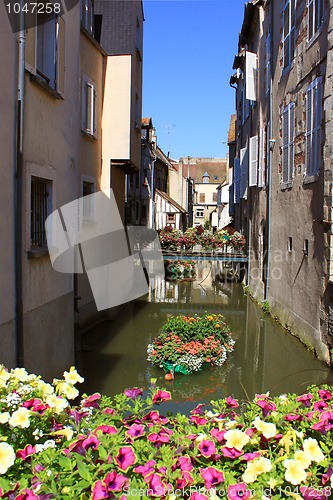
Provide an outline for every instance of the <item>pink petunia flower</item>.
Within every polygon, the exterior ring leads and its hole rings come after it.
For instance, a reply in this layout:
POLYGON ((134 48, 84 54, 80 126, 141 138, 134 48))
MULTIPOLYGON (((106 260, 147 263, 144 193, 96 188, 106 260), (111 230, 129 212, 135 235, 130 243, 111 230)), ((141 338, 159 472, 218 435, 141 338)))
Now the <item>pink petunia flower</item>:
POLYGON ((308 393, 308 394, 303 395, 296 398, 297 401, 303 403, 306 407, 310 407, 311 405, 311 401, 313 397, 312 394, 308 393))
POLYGON ((153 404, 159 404, 163 402, 167 401, 171 399, 171 395, 170 392, 166 391, 163 391, 159 389, 154 395, 153 398, 153 404))
POLYGON ((105 484, 100 480, 98 480, 94 485, 92 491, 92 500, 99 500, 106 499, 109 497, 107 488, 105 484))
POLYGON ((201 476, 204 480, 205 484, 205 488, 208 490, 215 487, 219 484, 223 482, 224 482, 224 478, 223 473, 212 467, 209 467, 204 469, 200 469, 201 476))
POLYGON ((205 495, 195 492, 191 494, 190 500, 208 500, 208 497, 205 495))
POLYGON ((193 415, 201 415, 203 412, 203 407, 207 406, 206 405, 201 403, 199 403, 194 409, 189 412, 193 415))
POLYGON ((115 460, 121 470, 126 471, 129 467, 135 463, 136 459, 136 457, 131 446, 125 446, 121 448, 120 447, 118 454, 115 458, 115 460))
POLYGON ((132 424, 132 425, 127 432, 127 435, 134 439, 140 437, 144 435, 145 429, 144 425, 140 424, 132 424))
POLYGON ((116 411, 112 408, 106 408, 103 413, 106 414, 114 414, 115 412, 116 411))
POLYGON ((239 484, 231 485, 228 487, 227 498, 230 500, 242 500, 250 498, 251 494, 251 491, 247 489, 247 487, 245 483, 237 483, 239 484))
POLYGON ((196 424, 197 425, 204 425, 209 422, 207 418, 195 415, 192 415, 190 419, 191 422, 196 424))
POLYGON ((198 447, 202 455, 206 457, 210 457, 215 454, 216 454, 216 448, 214 442, 210 440, 205 440, 205 439, 200 442, 198 447))
POLYGON ((39 498, 31 489, 27 489, 22 491, 22 493, 16 497, 16 500, 39 500, 39 498))
POLYGON ((333 469, 330 464, 330 466, 328 468, 327 472, 322 475, 322 477, 321 481, 323 485, 324 485, 331 480, 330 479, 333 474, 333 469))
POLYGON ((284 420, 289 421, 302 421, 303 419, 304 418, 300 415, 290 414, 288 414, 284 416, 284 420))
POLYGON ((143 418, 144 421, 149 421, 155 424, 162 424, 164 425, 168 423, 169 421, 169 419, 160 415, 158 411, 152 410, 154 411, 150 411, 147 415, 146 414, 143 418))
POLYGON ((185 488, 190 485, 193 484, 194 481, 192 476, 191 475, 188 471, 184 471, 182 474, 182 477, 177 479, 176 482, 176 489, 181 488, 179 489, 185 488))
POLYGON ((156 464, 157 463, 153 460, 149 460, 145 465, 141 465, 134 468, 134 472, 140 473, 144 477, 151 473, 154 469, 154 467, 156 464))
POLYGON ((94 433, 97 433, 97 431, 101 431, 103 433, 101 434, 106 434, 108 435, 113 434, 117 434, 118 431, 117 430, 114 426, 106 425, 99 425, 94 431, 94 433))
POLYGON ((214 428, 211 432, 212 437, 213 437, 220 443, 224 440, 224 436, 226 431, 224 430, 219 431, 218 429, 214 428))
POLYGON ((234 448, 222 447, 222 449, 221 450, 224 457, 232 459, 236 459, 240 456, 242 455, 242 451, 238 451, 238 450, 234 448))
POLYGON ((323 401, 328 401, 332 399, 332 393, 328 390, 323 390, 319 389, 318 392, 320 396, 323 401))
POLYGON ((328 403, 326 401, 322 400, 320 401, 316 401, 313 406, 313 409, 316 411, 322 411, 328 408, 328 403))
POLYGON ((98 402, 101 398, 101 395, 98 393, 94 393, 94 394, 89 396, 81 402, 83 408, 92 408, 99 409, 100 407, 98 402))
POLYGON ((242 460, 249 461, 254 460, 252 459, 259 458, 261 456, 260 452, 249 452, 251 453, 247 453, 242 456, 242 460))
POLYGON ((21 458, 23 461, 30 457, 36 453, 36 447, 29 444, 23 449, 19 450, 16 452, 16 456, 17 458, 21 458))
POLYGON ((325 411, 321 413, 319 422, 318 423, 313 425, 312 428, 321 432, 324 433, 332 429, 333 429, 333 412, 325 411))
POLYGON ((193 470, 193 465, 192 465, 190 457, 186 456, 181 456, 180 458, 179 456, 177 461, 178 461, 180 468, 180 470, 184 472, 193 470))
POLYGON ((226 401, 226 403, 227 407, 231 408, 235 408, 239 407, 239 404, 236 399, 235 399, 230 396, 228 396, 225 401, 226 401))
POLYGON ((161 476, 157 474, 153 473, 151 475, 145 478, 145 479, 148 484, 148 486, 149 496, 164 497, 169 489, 170 489, 169 485, 167 485, 161 481, 161 476))
POLYGON ((262 408, 263 416, 266 417, 271 411, 275 411, 276 409, 276 405, 272 402, 265 400, 259 400, 258 402, 257 400, 257 405, 262 408))
POLYGON ((96 436, 92 435, 90 435, 90 436, 82 441, 82 446, 84 450, 88 450, 89 448, 96 449, 99 445, 100 443, 96 436))
POLYGON ((127 477, 117 473, 118 472, 114 471, 109 473, 105 476, 105 477, 104 481, 109 491, 121 491, 128 482, 128 478, 127 477))
POLYGON ((134 400, 143 395, 143 392, 141 388, 133 387, 135 388, 129 388, 124 391, 125 396, 129 398, 134 400))

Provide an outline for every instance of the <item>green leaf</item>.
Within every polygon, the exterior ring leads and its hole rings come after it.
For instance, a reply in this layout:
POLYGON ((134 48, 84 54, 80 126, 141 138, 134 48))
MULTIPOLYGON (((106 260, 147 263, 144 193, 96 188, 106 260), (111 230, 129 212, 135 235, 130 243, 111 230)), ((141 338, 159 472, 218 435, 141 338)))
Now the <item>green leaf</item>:
POLYGON ((78 462, 77 465, 78 470, 79 474, 82 478, 90 483, 92 482, 92 477, 90 473, 89 468, 82 462, 78 462))
POLYGON ((69 457, 65 456, 59 456, 58 460, 60 465, 63 470, 71 470, 72 468, 72 463, 69 457))

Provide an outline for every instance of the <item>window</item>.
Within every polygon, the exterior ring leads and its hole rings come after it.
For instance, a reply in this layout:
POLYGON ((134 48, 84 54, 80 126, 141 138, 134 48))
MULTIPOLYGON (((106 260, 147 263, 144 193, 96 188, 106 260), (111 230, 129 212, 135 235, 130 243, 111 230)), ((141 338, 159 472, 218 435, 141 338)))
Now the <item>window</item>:
POLYGON ((205 193, 200 193, 199 196, 199 203, 205 203, 205 193))
POLYGON ((52 182, 43 178, 31 177, 31 214, 30 237, 30 241, 31 247, 46 247, 47 244, 46 239, 45 223, 46 219, 52 210, 52 182))
POLYGON ((285 69, 289 67, 294 57, 295 45, 295 37, 296 31, 295 27, 296 19, 296 0, 285 0, 285 6, 283 12, 283 68, 285 69))
POLYGON ((94 197, 88 195, 92 195, 95 191, 95 183, 87 180, 83 180, 82 185, 83 207, 83 221, 89 221, 91 222, 95 220, 95 208, 94 197))
POLYGON ((140 102, 138 94, 136 92, 135 105, 135 127, 139 129, 140 127, 141 121, 140 114, 141 116, 140 109, 140 102))
POLYGON ((203 218, 204 216, 204 210, 202 209, 196 209, 196 217, 199 218, 203 218))
POLYGON ((289 237, 288 240, 288 252, 292 252, 293 246, 292 237, 289 237))
POLYGON ((286 187, 290 185, 292 181, 294 172, 294 113, 295 115, 294 107, 294 103, 290 103, 284 110, 282 116, 282 184, 286 187))
POLYGON ((212 200, 213 202, 217 202, 217 198, 218 200, 217 196, 217 192, 214 192, 212 195, 212 200))
POLYGON ((174 213, 171 213, 167 214, 167 222, 173 222, 174 224, 175 220, 175 215, 174 213))
POLYGON ((323 20, 323 0, 308 0, 308 40, 310 41, 319 29, 323 20))
POLYGON ((94 1, 92 0, 81 0, 81 23, 84 28, 85 28, 92 36, 94 32, 94 1))
POLYGON ((96 136, 96 86, 94 82, 85 75, 82 75, 82 131, 87 134, 91 136, 96 136))
POLYGON ((309 177, 315 176, 318 174, 320 166, 321 148, 321 133, 322 111, 322 77, 317 77, 310 85, 307 90, 306 97, 306 176, 309 177))

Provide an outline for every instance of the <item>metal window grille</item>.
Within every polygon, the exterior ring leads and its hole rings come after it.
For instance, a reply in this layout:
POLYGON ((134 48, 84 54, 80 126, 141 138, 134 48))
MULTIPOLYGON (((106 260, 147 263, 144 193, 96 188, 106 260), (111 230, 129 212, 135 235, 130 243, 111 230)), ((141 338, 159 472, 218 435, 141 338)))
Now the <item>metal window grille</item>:
POLYGON ((31 246, 40 247, 46 246, 46 239, 45 222, 48 215, 48 181, 33 177, 31 180, 31 246))

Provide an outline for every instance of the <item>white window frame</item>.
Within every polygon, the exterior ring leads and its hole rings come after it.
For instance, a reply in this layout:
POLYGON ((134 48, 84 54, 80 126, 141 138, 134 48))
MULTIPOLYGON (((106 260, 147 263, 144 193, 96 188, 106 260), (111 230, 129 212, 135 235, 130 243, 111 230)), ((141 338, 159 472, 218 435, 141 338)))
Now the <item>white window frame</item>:
POLYGON ((311 182, 317 179, 321 164, 321 137, 322 115, 322 77, 318 77, 310 84, 307 90, 306 95, 306 154, 305 177, 305 182, 311 182))
POLYGON ((82 73, 82 90, 81 97, 82 119, 81 129, 83 133, 93 137, 97 137, 97 128, 96 123, 97 119, 96 106, 97 96, 96 87, 96 83, 92 80, 86 75, 82 73))
POLYGON ((285 4, 283 12, 283 70, 288 69, 291 65, 294 59, 295 48, 296 38, 296 6, 297 4, 296 0, 285 0, 285 4))
POLYGON ((82 208, 82 217, 83 223, 90 223, 96 221, 96 206, 94 193, 96 193, 96 178, 92 176, 86 175, 81 175, 81 195, 83 199, 82 208), (84 195, 84 184, 90 184, 92 189, 90 195, 84 195))
POLYGON ((281 119, 282 125, 282 174, 281 183, 283 188, 291 187, 294 175, 294 145, 295 123, 295 106, 294 102, 290 102, 283 110, 281 119))
POLYGON ((307 22, 308 20, 308 42, 311 42, 316 36, 319 31, 323 21, 323 0, 307 0, 308 17, 307 22))
POLYGON ((247 199, 248 177, 248 148, 246 147, 241 149, 240 150, 240 198, 247 199))
POLYGON ((197 207, 196 212, 196 218, 203 218, 204 216, 204 209, 198 209, 197 207))

